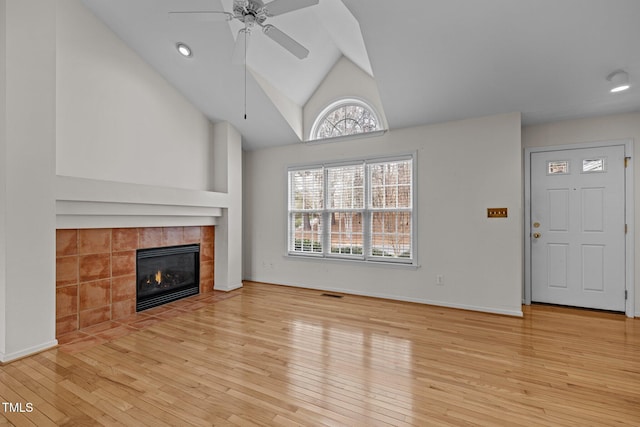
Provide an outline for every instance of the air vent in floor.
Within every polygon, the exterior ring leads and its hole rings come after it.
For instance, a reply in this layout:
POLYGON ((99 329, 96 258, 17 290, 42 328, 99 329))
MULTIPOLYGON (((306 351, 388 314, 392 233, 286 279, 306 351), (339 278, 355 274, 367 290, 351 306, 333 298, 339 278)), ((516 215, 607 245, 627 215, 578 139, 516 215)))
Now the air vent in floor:
POLYGON ((321 296, 324 296, 334 298, 343 298, 343 296, 341 295, 325 293, 322 293, 321 296))

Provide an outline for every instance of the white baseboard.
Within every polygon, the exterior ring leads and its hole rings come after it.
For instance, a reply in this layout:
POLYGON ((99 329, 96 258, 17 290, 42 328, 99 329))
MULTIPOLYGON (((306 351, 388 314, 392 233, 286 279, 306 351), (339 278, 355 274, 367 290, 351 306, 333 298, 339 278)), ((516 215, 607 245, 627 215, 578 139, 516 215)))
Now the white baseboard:
POLYGON ((0 353, 0 363, 8 363, 27 356, 55 347, 59 344, 57 340, 52 340, 52 341, 18 351, 10 353, 0 353))
MULTIPOLYGON (((280 283, 273 284, 295 287, 342 293, 400 301, 419 303, 429 305, 473 311, 512 316, 517 317, 524 317, 522 309, 518 309, 513 310, 497 308, 453 303, 420 298, 404 297, 399 297, 395 295, 390 295, 382 293, 355 291, 351 289, 347 289, 331 287, 319 287, 302 284, 280 283)), ((259 280, 257 282, 267 283, 259 280)), ((252 279, 246 279, 248 282, 252 279)))
POLYGON ((224 291, 227 292, 235 290, 241 288, 243 285, 242 281, 238 283, 234 284, 229 284, 225 286, 222 286, 214 285, 214 290, 224 291))

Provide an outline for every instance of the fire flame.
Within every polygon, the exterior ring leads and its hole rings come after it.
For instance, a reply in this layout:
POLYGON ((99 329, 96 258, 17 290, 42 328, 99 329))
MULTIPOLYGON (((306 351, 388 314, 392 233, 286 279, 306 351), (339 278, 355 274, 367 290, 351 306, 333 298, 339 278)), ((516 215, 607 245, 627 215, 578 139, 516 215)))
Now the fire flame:
POLYGON ((160 270, 159 269, 155 275, 155 280, 159 285, 162 281, 162 274, 160 270))

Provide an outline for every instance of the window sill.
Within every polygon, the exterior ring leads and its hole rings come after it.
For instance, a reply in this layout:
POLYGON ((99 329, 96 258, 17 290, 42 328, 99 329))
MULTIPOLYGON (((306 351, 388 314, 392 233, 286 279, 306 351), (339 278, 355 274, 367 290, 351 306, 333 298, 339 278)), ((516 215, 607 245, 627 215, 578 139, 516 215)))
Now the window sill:
POLYGON ((356 265, 391 268, 416 270, 421 267, 419 264, 408 262, 380 261, 374 260, 352 259, 348 258, 330 257, 319 255, 309 255, 287 254, 283 258, 290 260, 299 260, 316 262, 344 263, 356 265))
POLYGON ((379 130, 370 132, 341 136, 329 138, 309 140, 304 141, 305 144, 312 145, 330 143, 346 141, 365 138, 376 137, 384 135, 388 129, 379 130))

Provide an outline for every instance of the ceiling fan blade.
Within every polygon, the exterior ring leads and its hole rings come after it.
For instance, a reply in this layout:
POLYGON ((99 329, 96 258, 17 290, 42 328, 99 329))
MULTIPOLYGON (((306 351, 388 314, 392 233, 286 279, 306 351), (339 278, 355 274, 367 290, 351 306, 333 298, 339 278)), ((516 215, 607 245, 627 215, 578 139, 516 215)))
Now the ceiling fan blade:
POLYGON ((238 31, 238 35, 237 35, 232 58, 232 63, 236 65, 241 65, 245 64, 246 54, 246 48, 247 50, 250 38, 250 32, 247 28, 243 28, 238 31))
POLYGON ((169 16, 172 20, 187 21, 195 21, 218 22, 229 21, 233 18, 233 14, 227 12, 221 11, 177 11, 173 12, 169 12, 169 16))
POLYGON ((266 14, 268 16, 275 16, 279 15, 296 10, 304 8, 318 4, 320 0, 275 0, 265 5, 262 9, 266 14))
POLYGON ((299 59, 303 59, 307 57, 310 51, 289 36, 277 28, 272 25, 268 24, 263 27, 263 33, 279 44, 299 59))

